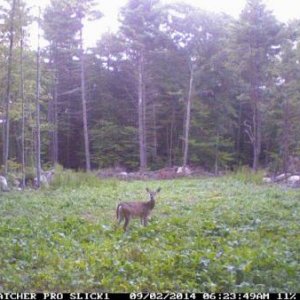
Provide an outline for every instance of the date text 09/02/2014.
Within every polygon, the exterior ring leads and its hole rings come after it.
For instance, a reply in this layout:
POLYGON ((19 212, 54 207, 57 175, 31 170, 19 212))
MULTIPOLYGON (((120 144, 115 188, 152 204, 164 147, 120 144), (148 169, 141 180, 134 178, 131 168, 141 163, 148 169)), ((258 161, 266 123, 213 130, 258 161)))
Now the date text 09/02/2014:
POLYGON ((299 294, 291 293, 185 293, 175 292, 163 293, 151 292, 147 293, 137 292, 135 293, 120 293, 122 294, 114 293, 0 293, 0 300, 115 300, 119 299, 138 300, 151 299, 166 300, 168 299, 173 300, 241 300, 295 300, 300 299, 299 294))
POLYGON ((129 300, 140 300, 153 299, 164 300, 168 299, 173 300, 216 300, 276 300, 295 300, 299 299, 298 294, 294 293, 129 293, 129 300))

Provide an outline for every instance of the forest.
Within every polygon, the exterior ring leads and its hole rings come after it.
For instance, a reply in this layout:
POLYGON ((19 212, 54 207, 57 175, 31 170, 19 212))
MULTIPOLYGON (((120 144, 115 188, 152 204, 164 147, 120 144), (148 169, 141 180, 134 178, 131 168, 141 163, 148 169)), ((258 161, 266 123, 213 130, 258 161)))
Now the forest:
POLYGON ((57 164, 76 170, 92 170, 111 167, 121 167, 127 170, 155 170, 168 166, 199 166, 217 174, 223 170, 233 170, 245 165, 257 170, 262 167, 274 172, 287 171, 290 165, 290 160, 299 155, 300 148, 299 61, 300 30, 299 19, 285 24, 278 21, 261 0, 248 0, 238 19, 225 14, 212 13, 181 3, 165 5, 158 0, 129 0, 120 11, 118 32, 105 32, 93 47, 85 48, 82 32, 86 20, 101 18, 102 12, 97 10, 93 0, 51 0, 48 6, 35 17, 32 13, 29 3, 23 0, 4 0, 1 8, 0 79, 1 102, 0 113, 2 132, 0 143, 2 173, 25 170, 47 168, 57 164), (33 49, 29 42, 29 28, 34 22, 39 28, 36 40, 40 42, 41 34, 49 46, 33 49))

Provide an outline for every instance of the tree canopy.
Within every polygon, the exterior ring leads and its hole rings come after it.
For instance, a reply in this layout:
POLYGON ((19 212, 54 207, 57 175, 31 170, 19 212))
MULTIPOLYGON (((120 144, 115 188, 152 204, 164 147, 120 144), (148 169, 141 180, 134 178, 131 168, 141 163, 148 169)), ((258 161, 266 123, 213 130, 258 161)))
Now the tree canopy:
MULTIPOLYGON (((85 20, 102 14, 94 9, 94 0, 76 1, 52 0, 41 16, 40 24, 49 45, 41 50, 40 57, 41 69, 40 100, 41 164, 47 166, 58 163, 68 168, 81 169, 92 169, 121 166, 129 170, 161 168, 167 166, 191 165, 200 166, 217 173, 221 170, 247 165, 256 170, 260 167, 267 167, 275 171, 288 169, 289 159, 300 154, 299 48, 299 20, 283 24, 267 9, 262 0, 248 0, 238 19, 226 15, 204 11, 189 5, 177 3, 165 5, 160 1, 129 0, 120 11, 120 28, 116 33, 105 33, 93 48, 83 49, 83 41, 80 33, 85 20)), ((28 43, 28 25, 35 21, 24 1, 6 0, 6 5, 1 8, 0 62, 1 120, 3 133, 0 139, 2 155, 1 164, 9 170, 18 169, 25 163, 27 168, 34 167, 36 146, 35 78, 36 74, 35 50, 28 43), (21 55, 20 44, 24 30, 25 34, 21 55), (24 135, 24 148, 21 143, 22 131, 24 135), (22 58, 22 73, 19 67, 22 58)))

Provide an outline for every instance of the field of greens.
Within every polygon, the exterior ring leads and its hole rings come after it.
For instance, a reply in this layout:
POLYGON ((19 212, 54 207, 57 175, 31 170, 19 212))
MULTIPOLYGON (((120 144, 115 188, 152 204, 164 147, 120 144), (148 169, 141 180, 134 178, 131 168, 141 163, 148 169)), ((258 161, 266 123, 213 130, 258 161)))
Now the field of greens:
POLYGON ((183 179, 145 182, 133 181, 101 180, 90 176, 68 172, 55 181, 53 187, 39 191, 0 193, 0 291, 51 291, 64 292, 79 291, 83 292, 92 291, 121 292, 141 291, 234 292, 300 292, 300 191, 260 185, 237 176, 213 178, 183 179), (161 190, 148 227, 142 227, 137 219, 130 223, 128 232, 124 234, 121 226, 116 225, 115 206, 121 200, 147 200, 146 187, 155 188, 161 186, 161 190))

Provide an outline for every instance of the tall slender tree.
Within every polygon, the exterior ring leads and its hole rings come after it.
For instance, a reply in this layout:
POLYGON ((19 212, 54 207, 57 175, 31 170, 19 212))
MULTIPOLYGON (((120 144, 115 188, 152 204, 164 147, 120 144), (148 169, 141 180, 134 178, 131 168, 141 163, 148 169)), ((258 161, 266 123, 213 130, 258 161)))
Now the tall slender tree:
POLYGON ((21 30, 20 51, 20 93, 22 109, 22 115, 21 136, 21 142, 22 162, 21 160, 22 168, 22 187, 24 190, 25 184, 25 156, 25 106, 24 85, 24 55, 23 57, 24 49, 24 31, 21 25, 21 30))
POLYGON ((194 81, 194 65, 192 61, 191 60, 190 67, 190 76, 189 81, 188 94, 186 104, 186 114, 185 118, 184 135, 184 141, 183 160, 183 166, 186 167, 188 162, 188 155, 189 137, 191 118, 191 111, 192 97, 194 81))
POLYGON ((80 52, 81 78, 81 88, 82 110, 83 126, 84 138, 85 159, 86 165, 86 171, 91 171, 90 152, 89 136, 88 123, 87 107, 86 94, 86 89, 85 68, 85 63, 84 56, 83 41, 82 26, 83 28, 82 22, 82 18, 80 18, 81 25, 80 32, 80 52))
POLYGON ((40 88, 41 80, 40 59, 40 26, 41 10, 39 6, 38 20, 37 21, 38 27, 37 38, 37 42, 36 63, 36 104, 35 102, 36 108, 36 126, 35 130, 36 138, 36 171, 37 183, 37 187, 40 187, 41 173, 41 141, 40 120, 40 88))
POLYGON ((4 163, 4 171, 5 175, 7 174, 8 170, 9 148, 10 128, 10 108, 11 96, 12 74, 12 62, 13 56, 14 34, 14 28, 16 5, 16 0, 13 0, 12 3, 10 15, 9 36, 9 50, 8 57, 7 72, 6 91, 6 95, 5 118, 5 133, 4 137, 5 137, 3 145, 4 145, 4 151, 3 149, 4 157, 3 159, 4 163))

